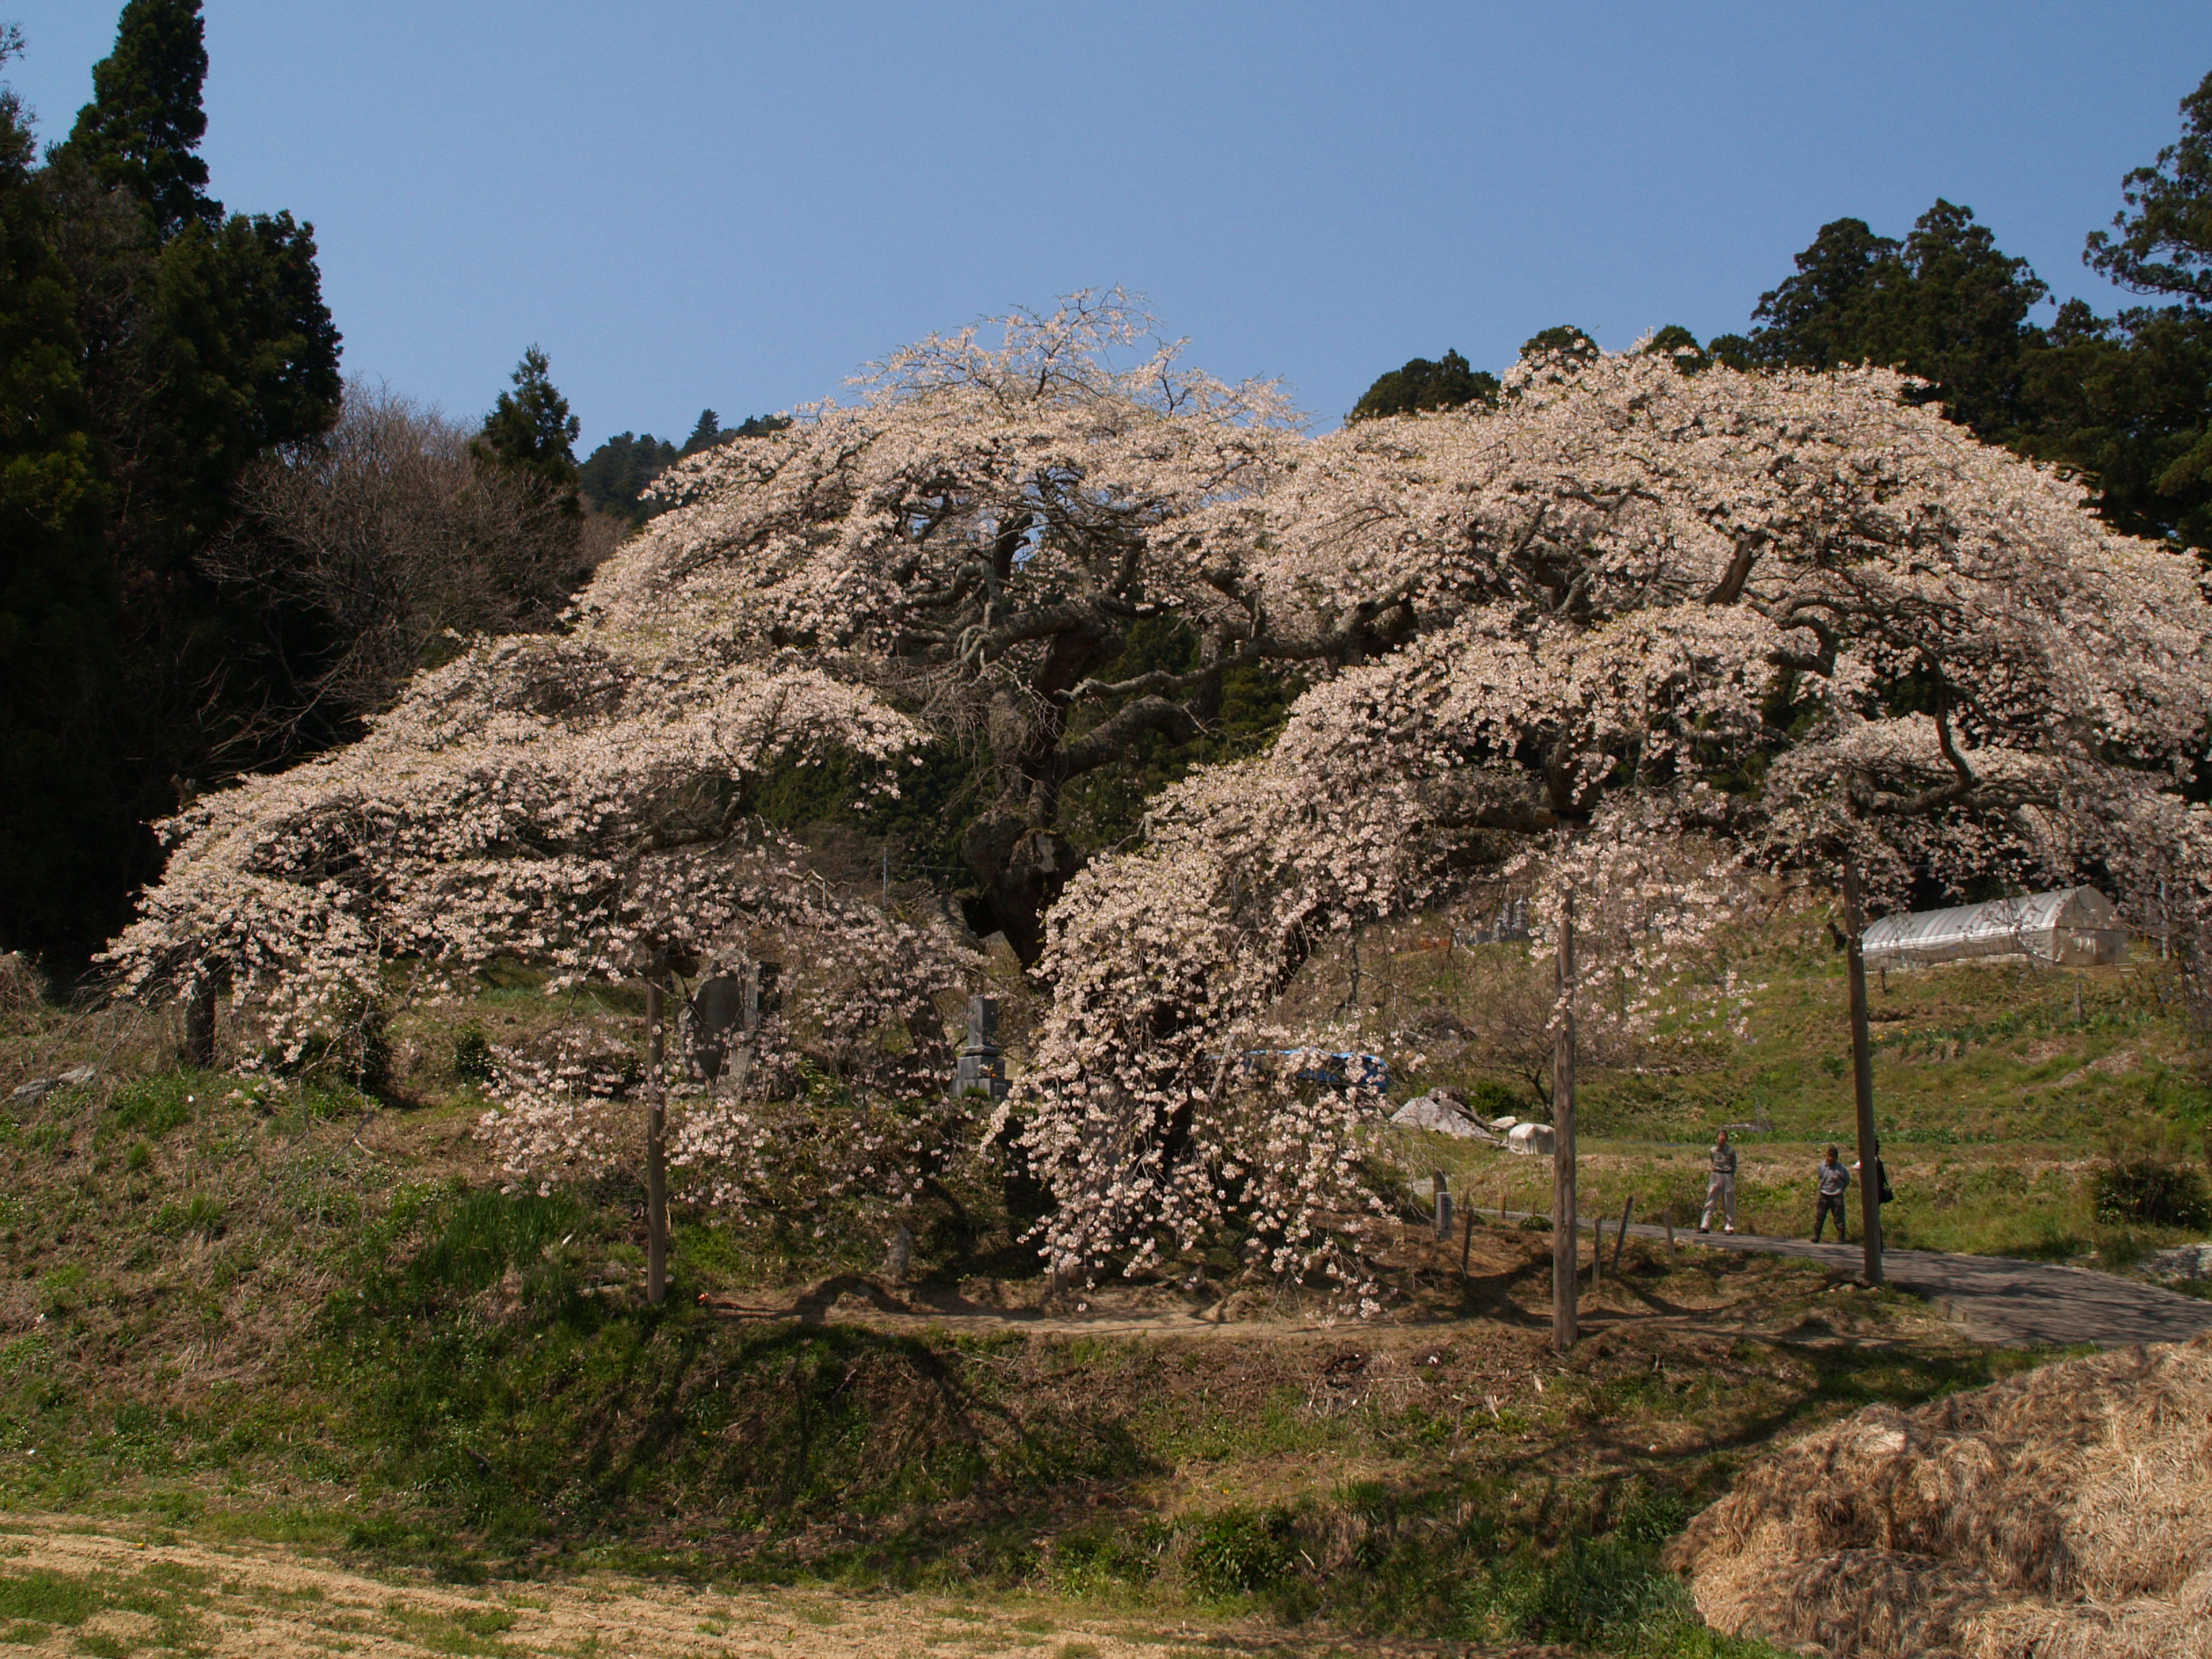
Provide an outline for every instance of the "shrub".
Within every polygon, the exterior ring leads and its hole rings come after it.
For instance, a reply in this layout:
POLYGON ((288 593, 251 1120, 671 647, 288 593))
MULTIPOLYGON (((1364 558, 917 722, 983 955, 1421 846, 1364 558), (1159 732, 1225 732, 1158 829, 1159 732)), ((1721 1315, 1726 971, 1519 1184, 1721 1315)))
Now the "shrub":
POLYGON ((1267 1590, 1291 1576, 1297 1560, 1288 1516, 1279 1510, 1263 1512, 1233 1508, 1217 1514, 1200 1523, 1184 1555, 1184 1570, 1193 1588, 1203 1597, 1215 1599, 1267 1590))
POLYGON ((2131 1224, 2192 1230, 2212 1226, 2212 1194, 2203 1176, 2195 1169, 2154 1157, 2113 1162, 2098 1171, 2094 1182, 2095 1212, 2099 1221, 2114 1224, 2131 1224))
POLYGON ((0 1012, 21 1012, 36 1006, 44 1000, 47 989, 45 981, 21 952, 0 953, 0 1012))
POLYGON ((1507 1115, 1527 1117, 1534 1111, 1540 1111, 1540 1103, 1532 1100, 1526 1091, 1494 1078, 1484 1078, 1471 1084, 1465 1091, 1468 1111, 1479 1120, 1486 1121, 1507 1115))
POLYGON ((452 1070, 455 1077, 461 1081, 481 1085, 489 1082, 494 1074, 495 1062, 487 1036, 482 1025, 471 1023, 456 1035, 453 1046, 452 1070))

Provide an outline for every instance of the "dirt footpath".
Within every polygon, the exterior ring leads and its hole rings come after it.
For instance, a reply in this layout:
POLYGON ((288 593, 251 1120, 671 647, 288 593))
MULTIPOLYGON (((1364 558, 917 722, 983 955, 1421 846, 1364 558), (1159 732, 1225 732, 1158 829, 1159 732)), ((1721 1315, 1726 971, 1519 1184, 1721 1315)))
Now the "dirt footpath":
MULTIPOLYGON (((2109 1348, 2157 1342, 2184 1342, 2212 1328, 2212 1304, 2148 1283, 2063 1264, 1894 1249, 1883 1253, 1887 1283, 1921 1296, 1970 1333, 2007 1346, 2050 1346, 2087 1344, 2109 1348)), ((1680 1237, 1698 1246, 1812 1259, 1835 1272, 1855 1273, 1863 1265, 1863 1248, 1740 1234, 1695 1236, 1684 1231, 1680 1237)), ((1636 1225, 1631 1236, 1656 1239, 1662 1229, 1636 1225)))
POLYGON ((367 1575, 259 1544, 216 1544, 66 1516, 0 1522, 0 1653, 121 1655, 155 1647, 230 1657, 347 1653, 368 1659, 416 1659, 424 1653, 590 1659, 892 1659, 896 1656, 1021 1656, 1023 1659, 1194 1659, 1202 1656, 1407 1656, 1439 1652, 1437 1644, 1309 1640, 1218 1625, 1201 1628, 1025 1600, 975 1604, 920 1596, 851 1596, 821 1589, 724 1591, 599 1577, 561 1583, 505 1583, 465 1589, 367 1575))

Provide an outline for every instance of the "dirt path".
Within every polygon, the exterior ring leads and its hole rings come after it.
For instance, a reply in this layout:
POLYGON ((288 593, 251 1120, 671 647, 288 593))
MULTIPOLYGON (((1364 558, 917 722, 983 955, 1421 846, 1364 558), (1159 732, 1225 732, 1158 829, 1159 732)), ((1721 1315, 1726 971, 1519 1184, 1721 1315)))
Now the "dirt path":
MULTIPOLYGON (((2063 1265, 1929 1251, 1892 1249, 1883 1255, 1887 1283, 1922 1296, 1971 1333, 2005 1345, 2031 1346, 2090 1344, 2109 1348, 2140 1343, 2185 1341, 2212 1327, 2212 1303, 2119 1276, 2063 1265)), ((1806 1258, 1840 1272, 1856 1273, 1864 1267, 1862 1247, 1747 1235, 1698 1234, 1681 1229, 1674 1237, 1688 1245, 1806 1258)), ((1662 1240, 1665 1228, 1635 1224, 1632 1237, 1662 1240)))
MULTIPOLYGON (((2212 1303, 2113 1274, 2056 1264, 1918 1250, 1889 1250, 1885 1256, 1887 1282, 1924 1298, 1964 1333, 1984 1341, 2020 1346, 2094 1345, 2106 1348, 2158 1341, 2184 1341, 2212 1328, 2212 1303)), ((1019 1330, 1035 1334, 1249 1336, 1262 1324, 1269 1339, 1341 1340, 1345 1324, 1319 1317, 1284 1320, 1231 1312, 1224 1303, 1205 1308, 1133 1309, 1116 1306, 1009 1309, 974 1303, 941 1291, 897 1293, 869 1275, 848 1274, 819 1282, 798 1296, 757 1303, 723 1297, 704 1298, 728 1318, 933 1324, 964 1330, 1019 1330)), ((1697 1235, 1686 1229, 1671 1235, 1680 1244, 1808 1259, 1838 1273, 1857 1274, 1863 1264, 1860 1247, 1748 1235, 1697 1235)), ((1670 1236, 1658 1225, 1633 1224, 1632 1236, 1656 1243, 1670 1236)), ((1407 1322, 1425 1330, 1468 1321, 1424 1319, 1407 1322)), ((1506 1221, 1523 1220, 1522 1212, 1506 1212, 1506 1221)))
POLYGON ((1000 1306, 971 1301, 939 1289, 895 1291, 871 1275, 843 1274, 811 1285, 793 1298, 788 1291, 763 1301, 713 1294, 700 1299, 726 1318, 768 1321, 796 1318, 804 1323, 856 1320, 871 1323, 935 1323, 962 1330, 1017 1330, 1031 1334, 1248 1336, 1263 1324, 1268 1338, 1341 1337, 1344 1324, 1319 1316, 1287 1320, 1232 1314, 1223 1302, 1204 1307, 1128 1308, 1102 1296, 1096 1309, 1078 1295, 1055 1308, 1000 1306))
POLYGON ((1218 1625, 1200 1628, 1035 1601, 979 1603, 920 1596, 841 1595, 825 1589, 770 1589, 735 1592, 599 1577, 565 1583, 502 1583, 466 1589, 381 1578, 258 1544, 216 1544, 72 1517, 15 1518, 0 1531, 0 1653, 119 1654, 150 1647, 181 1649, 227 1659, 347 1652, 362 1659, 418 1659, 424 1654, 662 1659, 890 1659, 896 1656, 1024 1656, 1025 1659, 1179 1659, 1179 1656, 1406 1656, 1437 1653, 1437 1644, 1305 1640, 1218 1625))

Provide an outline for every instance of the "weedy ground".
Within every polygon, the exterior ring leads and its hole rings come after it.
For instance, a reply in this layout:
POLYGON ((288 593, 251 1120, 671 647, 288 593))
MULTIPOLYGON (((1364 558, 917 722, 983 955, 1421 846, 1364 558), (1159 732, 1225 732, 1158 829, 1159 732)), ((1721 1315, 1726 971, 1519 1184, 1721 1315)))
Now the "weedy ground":
MULTIPOLYGON (((2207 1234, 2098 1212, 2095 1176, 2112 1163, 2150 1157, 2212 1171, 2212 1093, 2175 966, 2140 945, 2130 964, 2068 970, 2019 963, 1960 964, 1872 976, 1869 992, 1879 1135, 1896 1201, 1884 1208, 1885 1235, 1892 1246, 2014 1256, 2126 1271, 2152 1250, 2207 1234)), ((1827 1144, 1856 1160, 1844 975, 1823 910, 1782 908, 1731 942, 1729 966, 1747 987, 1741 1038, 1677 1034, 1583 1062, 1578 1094, 1581 1211, 1617 1218, 1632 1196, 1638 1220, 1694 1224, 1705 1196, 1708 1147, 1724 1125, 1739 1150, 1739 1226, 1772 1236, 1810 1236, 1816 1166, 1827 1144)), ((1548 1080, 1547 1054, 1493 1017, 1498 961, 1524 946, 1450 947, 1448 922, 1430 918, 1370 933, 1309 964, 1291 1002, 1310 1016, 1334 1016, 1346 1035, 1401 1063, 1395 1099, 1441 1083, 1462 1088, 1482 1110, 1548 1117, 1536 1079, 1548 1080)), ((1519 1210, 1549 1210, 1549 1165, 1483 1146, 1425 1133, 1411 1139, 1407 1158, 1420 1174, 1444 1170, 1464 1200, 1519 1210)))
MULTIPOLYGON (((393 1026, 394 1075, 380 1096, 331 1083, 176 1070, 168 1035, 125 1017, 15 1008, 0 1040, 0 1086, 95 1060, 95 1080, 12 1106, 0 1135, 0 1499, 30 1554, 0 1560, 0 1638, 58 1652, 216 1651, 267 1622, 224 1586, 264 1583, 289 1550, 317 1556, 331 1620, 289 1623, 280 1644, 374 1651, 586 1652, 589 1630, 526 1607, 604 1594, 705 1607, 691 1631, 606 1623, 613 1651, 848 1650, 753 1639, 802 1601, 919 1652, 953 1638, 937 1625, 867 1626, 889 1606, 975 1610, 956 1650, 1159 1651, 1158 1644, 1381 1652, 1387 1643, 1559 1644, 1633 1655, 1763 1653, 1705 1630, 1659 1552, 1765 1446, 1872 1402, 1916 1403, 2047 1358, 1974 1346, 1906 1297, 1844 1287, 1808 1265, 1628 1245, 1620 1274, 1587 1304, 1589 1339, 1563 1364, 1548 1351, 1548 1238, 1515 1224, 1479 1224, 1465 1260, 1404 1225, 1388 1254, 1397 1317, 1329 1326, 1295 1297, 1233 1297, 1226 1322, 1190 1330, 1187 1308, 1228 1286, 1110 1291, 1036 1330, 1000 1318, 732 1317, 866 1256, 678 1207, 672 1301, 653 1310, 640 1296, 641 1194, 623 1180, 573 1194, 501 1191, 471 1131, 483 1103, 465 1075, 469 1028, 549 1018, 545 1000, 518 975, 465 1016, 423 1012, 393 1026), (55 1553, 70 1535, 155 1549, 143 1565, 55 1553), (394 1611, 338 1582, 386 1584, 394 1611)), ((2116 1258, 2145 1244, 2088 1214, 2083 1179, 2120 1121, 2168 1126, 2191 1110, 2183 1022, 2152 974, 2064 981, 1985 968, 1890 981, 1882 1066, 1898 1241, 2116 1258)), ((1746 1220, 1784 1231, 1809 1205, 1809 1149, 1842 1127, 1840 976, 1808 944, 1778 950, 1743 1044, 1587 1079, 1592 1208, 1637 1194, 1640 1217, 1694 1200, 1709 1127, 1763 1116, 1745 1152, 1746 1220)), ((924 1255, 925 1291, 973 1308, 1036 1302, 1005 1219, 924 1255)), ((1406 1169, 1449 1164, 1463 1192, 1543 1209, 1534 1164, 1425 1135, 1406 1142, 1406 1169)), ((1371 952, 1402 971, 1389 996, 1451 997, 1450 952, 1371 952)), ((1510 1069, 1449 1071, 1449 1055, 1413 1079, 1510 1085, 1510 1069)))

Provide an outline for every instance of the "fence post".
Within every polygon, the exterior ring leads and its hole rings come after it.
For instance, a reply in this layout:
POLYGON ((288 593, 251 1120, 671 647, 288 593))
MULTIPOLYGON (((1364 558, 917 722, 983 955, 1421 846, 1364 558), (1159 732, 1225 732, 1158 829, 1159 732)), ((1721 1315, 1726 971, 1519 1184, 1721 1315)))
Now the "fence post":
POLYGON ((1880 1193, 1880 1163, 1875 1131, 1867 991, 1863 944, 1865 925, 1860 877, 1855 860, 1846 859, 1843 872, 1850 1025, 1852 1050, 1863 1213, 1863 1276, 1869 1285, 1884 1283, 1880 1193))
POLYGON ((1559 1003, 1553 1060, 1554 1162, 1553 1208, 1553 1346, 1561 1355, 1571 1351, 1577 1338, 1578 1235, 1576 1222, 1575 1077, 1573 895, 1570 891, 1563 902, 1556 958, 1557 984, 1559 1003))
POLYGON ((1632 1193, 1625 1205, 1617 1237, 1613 1261, 1613 1270, 1617 1279, 1620 1276, 1621 1255, 1631 1223, 1635 1200, 1632 1193))
POLYGON ((666 1285, 667 1218, 665 1169, 665 1017, 663 982, 669 965, 665 948, 656 946, 651 955, 647 993, 648 1100, 647 1146, 647 1301, 657 1307, 665 1302, 666 1285))

